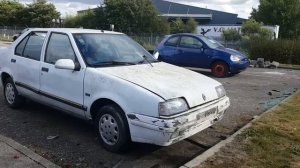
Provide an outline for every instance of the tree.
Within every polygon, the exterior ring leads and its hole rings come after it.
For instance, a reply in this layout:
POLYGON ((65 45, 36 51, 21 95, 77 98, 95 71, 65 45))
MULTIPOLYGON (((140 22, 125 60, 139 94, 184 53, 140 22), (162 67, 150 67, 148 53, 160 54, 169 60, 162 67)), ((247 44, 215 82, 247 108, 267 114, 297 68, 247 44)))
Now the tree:
POLYGON ((146 33, 156 32, 159 31, 157 23, 164 23, 158 15, 158 11, 155 8, 150 0, 105 0, 104 2, 106 15, 108 24, 114 24, 117 31, 125 32, 146 33))
POLYGON ((187 22, 185 26, 186 27, 185 30, 186 33, 195 33, 196 29, 198 25, 198 23, 194 20, 196 19, 190 18, 187 22))
POLYGON ((175 34, 176 33, 184 33, 185 31, 185 25, 183 21, 179 18, 178 18, 174 21, 172 21, 171 26, 171 33, 175 34))
POLYGON ((50 3, 46 3, 48 2, 45 0, 37 0, 31 4, 28 4, 26 8, 21 12, 21 15, 20 20, 28 26, 33 27, 52 27, 53 23, 52 20, 55 19, 59 19, 60 15, 60 13, 56 11, 56 9, 54 5, 50 3))
POLYGON ((95 28, 97 27, 97 23, 96 18, 97 18, 94 11, 90 9, 85 13, 80 15, 72 16, 67 16, 65 20, 65 27, 73 27, 80 28, 78 27, 89 28, 95 28))
POLYGON ((241 39, 242 37, 238 31, 234 29, 230 29, 223 31, 223 36, 226 42, 227 41, 237 41, 241 39))
POLYGON ((193 18, 189 19, 186 23, 183 22, 181 18, 177 18, 174 22, 174 19, 171 23, 171 33, 175 34, 176 33, 195 33, 196 29, 198 25, 198 24, 193 18))
POLYGON ((269 40, 273 38, 273 34, 271 30, 265 28, 261 28, 260 33, 259 31, 259 36, 264 39, 269 39, 269 40))
POLYGON ((259 23, 252 19, 246 21, 242 26, 241 32, 242 30, 243 35, 247 36, 251 38, 252 37, 258 37, 264 39, 271 39, 273 34, 271 30, 264 28, 263 28, 261 23, 259 23))
POLYGON ((22 11, 24 8, 24 6, 20 3, 14 0, 0 0, 0 25, 7 26, 21 25, 21 23, 19 21, 19 15, 20 17, 19 11, 22 11))
POLYGON ((253 19, 249 19, 251 20, 246 21, 242 26, 241 32, 242 30, 243 35, 250 36, 254 36, 259 34, 261 28, 261 24, 257 22, 253 19))
POLYGON ((259 9, 253 9, 253 10, 250 17, 254 19, 265 24, 275 25, 279 25, 280 27, 280 37, 285 38, 293 38, 291 39, 299 38, 300 34, 300 1, 298 0, 260 0, 260 4, 258 8, 259 9))

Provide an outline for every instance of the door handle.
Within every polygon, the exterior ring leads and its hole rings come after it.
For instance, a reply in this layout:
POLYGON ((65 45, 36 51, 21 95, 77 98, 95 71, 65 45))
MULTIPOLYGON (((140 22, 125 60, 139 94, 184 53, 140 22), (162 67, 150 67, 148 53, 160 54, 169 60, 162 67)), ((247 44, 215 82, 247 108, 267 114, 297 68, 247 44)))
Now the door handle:
POLYGON ((16 59, 11 59, 11 63, 16 63, 16 59))
POLYGON ((45 72, 48 72, 50 70, 48 68, 42 67, 42 69, 41 70, 45 72))

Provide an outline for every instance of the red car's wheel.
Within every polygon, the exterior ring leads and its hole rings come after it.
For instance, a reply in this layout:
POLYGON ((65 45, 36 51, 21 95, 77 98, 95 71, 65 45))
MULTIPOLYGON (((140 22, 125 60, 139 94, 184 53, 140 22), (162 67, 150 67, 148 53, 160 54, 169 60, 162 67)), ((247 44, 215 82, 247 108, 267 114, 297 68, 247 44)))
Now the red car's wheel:
POLYGON ((227 76, 229 71, 228 65, 226 63, 222 62, 217 62, 215 63, 214 63, 211 69, 212 73, 215 77, 222 78, 227 76))

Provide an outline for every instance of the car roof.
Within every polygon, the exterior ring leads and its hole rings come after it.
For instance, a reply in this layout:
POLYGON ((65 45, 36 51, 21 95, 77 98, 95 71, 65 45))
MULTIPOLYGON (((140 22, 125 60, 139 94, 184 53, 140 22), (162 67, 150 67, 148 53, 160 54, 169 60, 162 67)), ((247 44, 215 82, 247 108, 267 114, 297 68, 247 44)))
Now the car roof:
POLYGON ((172 34, 167 36, 167 37, 176 36, 181 35, 179 36, 185 35, 199 37, 204 37, 204 36, 200 34, 190 33, 179 33, 177 34, 172 34))
POLYGON ((123 34, 123 33, 111 31, 102 30, 90 29, 74 28, 30 28, 30 31, 49 31, 65 33, 96 33, 113 34, 123 34))

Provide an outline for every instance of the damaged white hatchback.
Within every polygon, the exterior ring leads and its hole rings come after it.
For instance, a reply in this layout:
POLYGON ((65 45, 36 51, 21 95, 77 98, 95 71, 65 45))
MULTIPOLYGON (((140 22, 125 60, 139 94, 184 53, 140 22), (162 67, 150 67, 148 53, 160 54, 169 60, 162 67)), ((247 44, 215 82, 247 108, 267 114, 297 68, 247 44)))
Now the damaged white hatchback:
POLYGON ((1 78, 4 89, 5 100, 10 107, 15 108, 19 107, 24 103, 24 99, 28 98, 61 110, 84 119, 93 121, 101 144, 108 150, 115 151, 124 150, 130 141, 154 144, 164 146, 170 145, 193 135, 209 127, 221 119, 230 102, 222 85, 218 82, 210 78, 195 72, 158 61, 143 48, 125 34, 113 32, 81 29, 31 29, 19 37, 8 49, 0 48, 0 64, 1 78))

